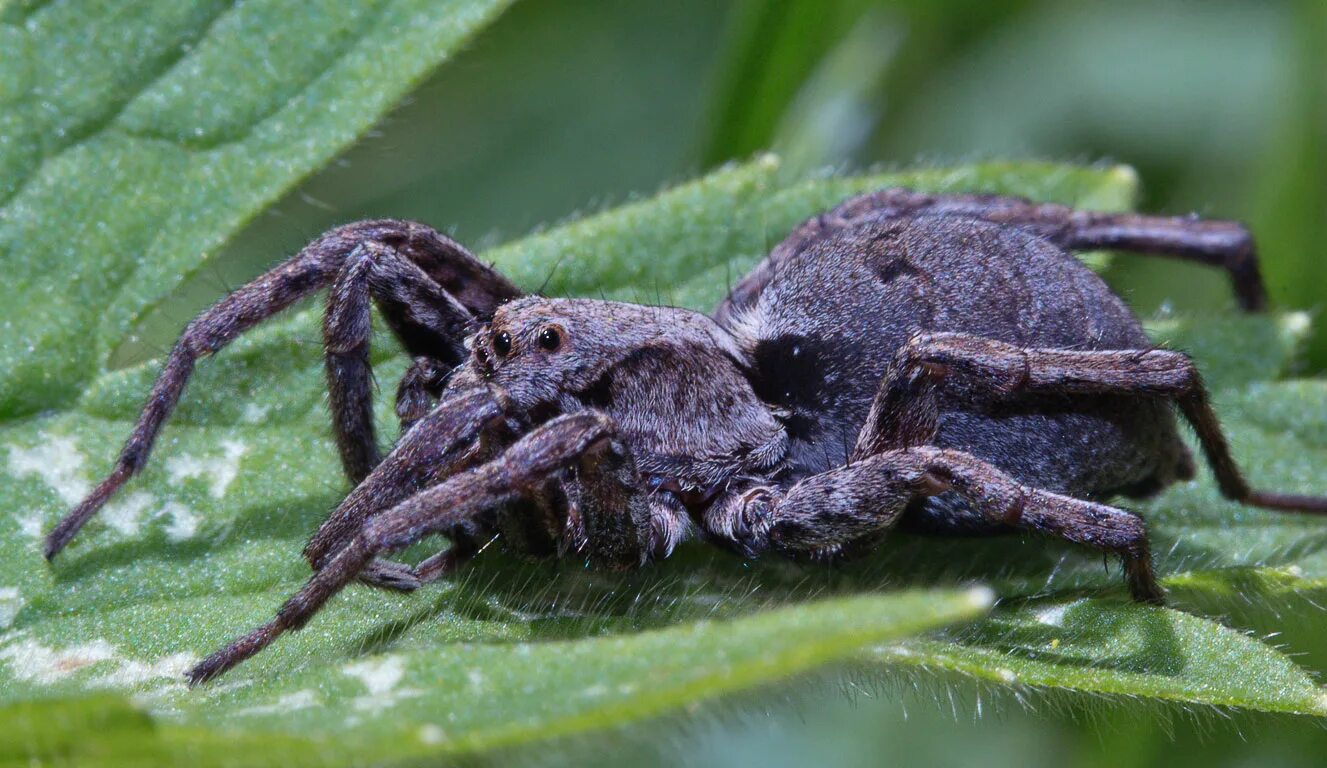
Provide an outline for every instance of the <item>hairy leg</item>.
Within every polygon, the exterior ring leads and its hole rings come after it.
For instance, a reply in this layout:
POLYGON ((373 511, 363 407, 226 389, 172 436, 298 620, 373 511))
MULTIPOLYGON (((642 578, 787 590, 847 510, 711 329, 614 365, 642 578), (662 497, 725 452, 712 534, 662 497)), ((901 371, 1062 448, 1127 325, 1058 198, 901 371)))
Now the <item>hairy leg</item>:
POLYGON ((358 582, 372 587, 401 592, 411 592, 456 570, 469 561, 481 548, 475 541, 458 536, 443 550, 425 559, 415 566, 381 558, 371 561, 357 576, 358 582))
MULTIPOLYGON (((306 246, 299 254, 226 296, 190 322, 170 352, 135 426, 109 474, 47 535, 45 555, 52 558, 124 483, 143 468, 158 433, 178 401, 197 360, 215 353, 246 331, 338 279, 352 259, 373 259, 369 252, 388 248, 402 255, 471 315, 485 317, 502 301, 520 294, 512 285, 449 238, 423 225, 393 219, 353 223, 331 231, 306 246)), ((388 320, 413 355, 427 354, 445 360, 460 353, 453 322, 432 329, 408 311, 388 313, 388 320)), ((339 443, 364 443, 364 437, 341 439, 342 419, 335 418, 339 443)), ((380 303, 399 302, 397 296, 384 289, 380 303)), ((365 462, 357 459, 346 467, 354 476, 365 462)), ((428 285, 417 280, 411 285, 428 285)), ((408 291, 409 286, 392 286, 408 291)))
POLYGON ((601 452, 581 461, 574 476, 565 483, 567 503, 560 539, 564 548, 580 553, 598 565, 620 570, 637 567, 668 556, 681 536, 660 520, 659 499, 649 491, 638 472, 633 458, 622 444, 613 441, 601 452))
POLYGON ((829 556, 858 541, 891 528, 911 501, 954 490, 990 521, 1060 538, 1122 557, 1128 586, 1135 600, 1161 603, 1164 593, 1155 580, 1144 521, 1135 514, 1109 506, 1026 487, 993 466, 959 451, 922 447, 888 451, 803 480, 783 494, 772 488, 754 488, 735 501, 731 516, 741 519, 739 549, 755 554, 770 548, 791 555, 829 556))
POLYGON ((441 396, 447 375, 453 369, 435 359, 426 357, 416 357, 397 386, 395 409, 400 425, 399 434, 404 435, 433 409, 441 396))
POLYGON ((371 331, 370 299, 378 299, 385 316, 394 319, 393 327, 429 328, 433 338, 422 344, 418 330, 409 340, 413 346, 423 348, 455 365, 465 355, 460 342, 474 316, 415 265, 395 250, 373 241, 356 246, 328 291, 323 326, 326 376, 335 437, 346 474, 355 483, 360 483, 380 460, 372 412, 372 375, 369 358, 371 331))
POLYGON ((1110 394, 1173 398, 1194 430, 1225 497, 1250 505, 1291 512, 1327 514, 1327 498, 1253 490, 1235 462, 1205 388, 1192 361, 1184 353, 1159 349, 1111 351, 1028 349, 979 337, 947 333, 917 335, 897 354, 875 399, 852 456, 858 459, 886 449, 923 445, 931 441, 937 416, 936 391, 939 386, 962 386, 981 396, 1110 394))
POLYGON ((349 493, 312 536, 303 553, 315 570, 321 569, 329 558, 360 532, 366 520, 390 509, 420 490, 436 485, 451 476, 487 459, 502 427, 504 413, 500 404, 487 389, 476 389, 453 394, 444 400, 402 437, 393 449, 363 482, 349 493))
MULTIPOLYGON (((452 535, 474 524, 476 517, 512 500, 537 494, 552 477, 605 445, 612 435, 612 423, 602 415, 586 412, 556 418, 521 438, 496 459, 464 472, 399 503, 386 512, 367 520, 359 531, 279 609, 274 619, 203 660, 186 674, 193 685, 213 678, 263 649, 285 631, 301 629, 328 600, 358 576, 378 554, 398 550, 432 534, 452 535)), ((443 559, 435 567, 442 570, 460 561, 443 559)))
POLYGON ((1023 227, 1069 250, 1109 249, 1165 256, 1226 269, 1241 307, 1251 312, 1266 308, 1266 295, 1253 238, 1244 226, 1236 222, 1200 219, 1195 217, 1167 217, 1130 213, 1106 213, 1078 210, 1062 205, 1036 203, 1017 197, 967 194, 932 195, 901 188, 888 188, 849 198, 831 211, 807 220, 790 233, 730 294, 715 312, 721 318, 752 303, 782 265, 814 242, 867 220, 882 220, 926 213, 962 215, 1023 227))

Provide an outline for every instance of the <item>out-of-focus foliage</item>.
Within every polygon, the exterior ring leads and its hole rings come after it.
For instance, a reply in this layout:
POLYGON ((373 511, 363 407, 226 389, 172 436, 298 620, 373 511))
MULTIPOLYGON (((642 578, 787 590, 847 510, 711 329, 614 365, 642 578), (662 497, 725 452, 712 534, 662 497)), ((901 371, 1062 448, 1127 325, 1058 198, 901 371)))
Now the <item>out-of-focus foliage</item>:
MULTIPOLYGON (((807 2, 741 2, 713 113, 723 115, 707 133, 706 159, 762 143, 773 146, 800 139, 817 146, 783 147, 785 153, 831 162, 897 162, 922 157, 989 156, 1115 157, 1136 166, 1145 182, 1144 207, 1249 220, 1260 241, 1272 296, 1286 307, 1317 309, 1327 295, 1327 133, 1327 7, 1317 0, 1282 2, 1083 3, 862 0, 807 2), (856 110, 835 109, 834 101, 804 99, 820 85, 814 75, 854 42, 848 30, 873 27, 876 47, 865 46, 832 95, 856 101, 856 110), (835 129, 786 135, 790 113, 812 108, 820 120, 840 119, 835 129), (859 133, 866 120, 874 134, 856 145, 834 144, 859 133), (791 67, 804 78, 799 86, 789 86, 791 67), (785 37, 798 40, 788 51, 780 43, 785 37), (886 62, 871 57, 891 50, 886 62)), ((1224 306, 1229 293, 1218 277, 1185 266, 1120 264, 1115 278, 1143 309, 1224 306)), ((1316 331, 1308 352, 1314 367, 1327 367, 1327 335, 1316 331)))
POLYGON ((0 248, 8 289, 26 296, 22 312, 10 305, 0 336, 0 416, 27 414, 67 403, 104 361, 146 304, 144 284, 158 292, 195 264, 199 255, 221 244, 255 214, 363 132, 429 70, 505 5, 494 0, 457 0, 432 11, 428 2, 306 3, 295 13, 282 3, 164 2, 0 6, 0 85, 0 248), (33 350, 59 350, 58 356, 32 355, 33 350))

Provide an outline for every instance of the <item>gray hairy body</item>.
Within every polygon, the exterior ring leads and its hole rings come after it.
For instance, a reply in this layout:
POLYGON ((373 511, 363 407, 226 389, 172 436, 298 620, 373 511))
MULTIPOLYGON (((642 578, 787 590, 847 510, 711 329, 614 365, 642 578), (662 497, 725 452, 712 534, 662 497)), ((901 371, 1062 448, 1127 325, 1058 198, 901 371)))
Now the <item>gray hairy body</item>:
MULTIPOLYGON (((1076 350, 1142 350, 1152 347, 1137 319, 1100 278, 1066 250, 1023 230, 960 216, 931 215, 891 221, 868 220, 808 246, 757 277, 760 285, 739 285, 733 292, 749 297, 743 305, 722 307, 717 318, 735 334, 751 362, 760 395, 780 410, 789 435, 787 484, 847 463, 887 367, 909 339, 922 332, 963 332, 1023 347, 1076 350)), ((1179 437, 1170 404, 1161 398, 1142 399, 1117 395, 991 398, 953 390, 943 393, 935 446, 964 451, 993 464, 1025 484, 1085 498, 1147 495, 1193 473, 1192 459, 1179 437)), ((931 529, 988 530, 998 528, 952 492, 913 504, 902 523, 931 529)))

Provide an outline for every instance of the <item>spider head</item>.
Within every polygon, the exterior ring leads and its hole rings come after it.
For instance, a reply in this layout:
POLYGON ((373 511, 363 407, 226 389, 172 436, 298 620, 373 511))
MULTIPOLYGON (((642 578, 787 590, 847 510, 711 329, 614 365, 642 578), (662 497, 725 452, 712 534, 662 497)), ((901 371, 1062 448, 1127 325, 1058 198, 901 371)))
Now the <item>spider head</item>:
POLYGON ((504 390, 518 406, 531 407, 555 396, 566 377, 566 370, 585 355, 585 342, 571 338, 567 325, 576 313, 561 305, 568 303, 537 298, 523 298, 499 307, 490 322, 479 327, 466 343, 471 352, 469 367, 473 375, 504 390))
POLYGON ((738 360, 742 355, 728 334, 703 315, 678 308, 646 306, 598 300, 524 297, 499 306, 488 324, 480 327, 466 342, 471 354, 465 379, 481 380, 504 391, 514 406, 526 411, 565 402, 568 397, 580 397, 602 385, 605 377, 624 362, 640 355, 643 350, 675 350, 680 358, 692 357, 697 346, 722 357, 738 360))

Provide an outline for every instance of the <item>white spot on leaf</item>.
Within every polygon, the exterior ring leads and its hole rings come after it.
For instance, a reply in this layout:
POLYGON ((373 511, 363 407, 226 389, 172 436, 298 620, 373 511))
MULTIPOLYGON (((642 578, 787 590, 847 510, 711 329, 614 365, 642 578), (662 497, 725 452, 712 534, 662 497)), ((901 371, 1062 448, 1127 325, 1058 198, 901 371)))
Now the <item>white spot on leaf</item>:
POLYGON ((262 405, 251 402, 244 406, 241 416, 241 422, 248 424, 259 424, 263 423, 271 409, 271 405, 262 405))
POLYGON ((342 669, 343 674, 359 679, 370 694, 386 694, 391 692, 404 677, 404 662, 399 656, 388 656, 378 659, 370 659, 348 665, 342 669))
POLYGON ((29 637, 0 648, 0 659, 7 663, 14 678, 18 681, 49 685, 71 676, 83 668, 115 658, 115 648, 102 639, 88 643, 63 649, 49 648, 29 637))
POLYGON ((2 587, 0 591, 0 630, 7 629, 12 626, 18 614, 25 602, 17 587, 2 587))
POLYGON ((162 516, 167 516, 171 519, 164 530, 170 540, 178 542, 191 538, 196 534, 199 524, 199 520, 192 510, 179 502, 171 501, 164 505, 157 515, 162 516))
POLYGON ((20 533, 26 537, 34 539, 39 539, 43 538, 43 532, 44 520, 41 514, 35 511, 20 513, 16 518, 20 533))
POLYGON ((317 693, 310 689, 302 690, 280 696, 274 703, 249 707, 237 711, 237 715, 249 715, 282 714, 309 708, 318 705, 317 693))
POLYGON ((155 503, 155 498, 149 493, 142 491, 136 491, 121 499, 112 501, 105 506, 100 515, 100 519, 117 532, 126 537, 133 537, 138 534, 144 513, 155 503))
POLYGON ((356 678, 364 685, 368 693, 353 700, 352 705, 356 710, 376 713, 394 706, 401 700, 421 695, 422 691, 408 688, 397 688, 404 676, 404 660, 398 656, 387 656, 376 659, 369 659, 345 666, 342 670, 343 674, 356 678))
POLYGON ((418 737, 421 743, 428 745, 437 745, 447 741, 446 735, 442 728, 433 724, 425 724, 419 728, 418 737))
POLYGON ((1060 627, 1063 626, 1065 615, 1070 606, 1067 604, 1060 604, 1041 610, 1036 613, 1036 618, 1038 622, 1044 625, 1060 627))
POLYGON ((1283 317, 1282 323, 1286 333, 1296 339, 1306 336, 1310 330, 1312 324, 1311 317, 1308 312, 1300 311, 1286 313, 1283 317))
MULTIPOLYGON (((89 483, 82 477, 81 470, 85 460, 71 437, 41 433, 35 446, 10 446, 8 456, 8 473, 16 477, 37 476, 56 493, 65 506, 72 506, 81 500, 90 488, 89 483)), ((43 538, 45 521, 40 510, 24 509, 14 511, 20 533, 26 537, 37 539, 43 538)))
POLYGON ((102 639, 66 648, 49 647, 27 636, 0 648, 0 661, 6 662, 15 680, 43 685, 50 685, 71 677, 94 665, 112 663, 116 665, 88 681, 91 687, 140 688, 148 683, 163 679, 178 683, 184 671, 196 661, 196 657, 186 653, 174 654, 151 661, 120 656, 114 646, 102 639))
POLYGON ((90 487, 81 474, 84 458, 71 437, 41 433, 38 445, 27 448, 10 445, 8 461, 9 472, 18 477, 37 475, 57 494, 66 505, 74 505, 85 496, 90 487))
POLYGON ((968 601, 974 608, 983 609, 988 609, 993 606, 996 600, 996 594, 992 589, 984 585, 977 585, 968 589, 965 595, 968 601))
POLYGON ((241 459, 248 448, 244 443, 236 440, 226 440, 221 442, 222 455, 204 457, 188 454, 174 456, 168 459, 165 467, 172 485, 179 486, 186 480, 196 478, 206 480, 209 484, 209 494, 216 499, 223 498, 226 490, 238 473, 241 459))
MULTIPOLYGON (((43 433, 35 447, 9 446, 8 471, 16 477, 37 476, 56 493, 64 505, 73 506, 83 499, 92 486, 83 475, 84 458, 72 438, 43 433)), ((177 502, 169 502, 152 512, 158 501, 154 494, 139 490, 109 502, 98 516, 99 521, 127 539, 138 536, 145 522, 165 517, 170 519, 164 530, 172 542, 187 539, 196 534, 200 522, 191 509, 177 502)), ((244 443, 226 440, 222 445, 222 457, 200 460, 195 457, 177 457, 171 471, 172 482, 176 484, 189 477, 205 478, 210 484, 209 492, 218 498, 237 474, 239 461, 246 449, 244 443)), ((41 510, 21 510, 14 515, 21 535, 40 540, 45 534, 46 522, 41 510)))
POLYGON ((103 687, 138 687, 150 682, 163 679, 183 685, 182 678, 185 672, 197 662, 197 656, 189 653, 177 653, 150 662, 128 658, 121 660, 120 666, 108 673, 94 678, 89 685, 103 687))

